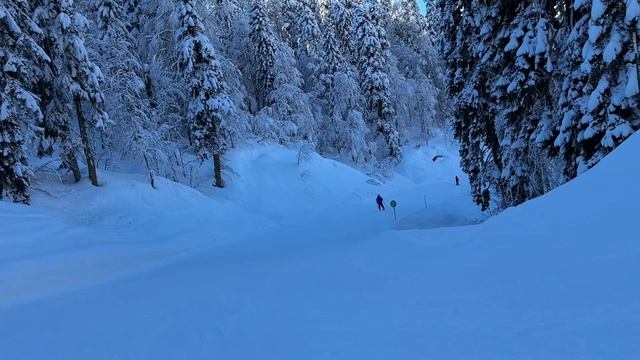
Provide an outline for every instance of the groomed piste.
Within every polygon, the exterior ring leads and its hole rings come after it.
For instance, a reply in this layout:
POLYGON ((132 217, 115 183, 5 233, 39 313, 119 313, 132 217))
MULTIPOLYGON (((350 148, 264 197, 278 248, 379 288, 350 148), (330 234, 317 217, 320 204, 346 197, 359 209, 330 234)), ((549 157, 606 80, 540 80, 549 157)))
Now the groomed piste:
POLYGON ((196 190, 162 179, 154 191, 141 175, 104 173, 104 185, 99 190, 85 183, 72 186, 40 181, 31 207, 0 202, 0 226, 5 234, 0 240, 0 359, 591 359, 636 359, 640 354, 640 246, 637 229, 640 138, 636 135, 587 173, 544 196, 490 218, 472 204, 466 179, 457 187, 452 176, 461 175, 455 151, 439 146, 407 150, 396 175, 387 182, 371 181, 371 177, 340 163, 314 155, 309 161, 297 164, 297 151, 275 146, 248 145, 228 155, 234 178, 227 190, 213 189, 205 182, 196 190), (376 194, 398 202, 398 221, 389 209, 380 213, 375 204, 376 194), (432 161, 434 154, 445 154, 441 160, 432 161))

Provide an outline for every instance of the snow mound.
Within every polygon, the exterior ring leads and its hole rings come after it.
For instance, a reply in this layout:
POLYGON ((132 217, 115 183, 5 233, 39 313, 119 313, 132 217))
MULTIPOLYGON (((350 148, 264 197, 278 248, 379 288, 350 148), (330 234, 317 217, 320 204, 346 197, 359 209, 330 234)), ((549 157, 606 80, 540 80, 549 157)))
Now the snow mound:
POLYGON ((456 148, 445 144, 443 142, 420 147, 406 148, 403 152, 403 158, 396 171, 399 174, 418 184, 441 182, 452 182, 455 176, 463 177, 464 174, 461 172, 459 163, 460 159, 456 148))
POLYGON ((363 189, 372 187, 366 182, 369 178, 360 172, 342 163, 313 154, 303 161, 298 161, 298 150, 277 146, 266 146, 262 145, 238 149, 227 157, 234 175, 230 181, 228 191, 224 191, 224 197, 239 204, 248 211, 261 211, 271 218, 282 222, 297 216, 298 213, 316 213, 354 198, 358 198, 363 189))

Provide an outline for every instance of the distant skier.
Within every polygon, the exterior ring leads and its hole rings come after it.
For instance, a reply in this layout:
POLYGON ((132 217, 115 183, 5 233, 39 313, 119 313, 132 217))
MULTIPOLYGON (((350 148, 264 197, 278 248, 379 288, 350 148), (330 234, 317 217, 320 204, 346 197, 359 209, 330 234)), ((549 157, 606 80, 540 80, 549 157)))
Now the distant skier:
POLYGON ((456 187, 457 186, 461 185, 460 184, 459 181, 459 177, 457 176, 455 176, 456 187))
POLYGON ((383 199, 378 193, 376 200, 376 202, 380 211, 385 210, 384 203, 383 204, 383 199))

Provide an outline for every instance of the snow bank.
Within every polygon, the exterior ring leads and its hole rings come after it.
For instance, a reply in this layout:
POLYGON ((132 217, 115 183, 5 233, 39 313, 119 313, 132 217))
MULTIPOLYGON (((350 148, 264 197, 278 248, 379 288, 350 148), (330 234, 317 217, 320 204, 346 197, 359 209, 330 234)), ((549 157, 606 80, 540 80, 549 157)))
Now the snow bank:
POLYGON ((104 185, 98 189, 85 182, 75 185, 48 184, 45 191, 38 192, 30 207, 0 201, 0 226, 4 230, 0 241, 0 306, 34 299, 51 294, 87 286, 131 273, 135 269, 141 270, 202 248, 221 245, 261 230, 266 225, 258 217, 239 234, 233 229, 224 225, 246 215, 239 207, 220 201, 215 202, 191 188, 160 178, 157 182, 157 190, 152 189, 143 176, 102 172, 104 185))
POLYGON ((298 163, 298 151, 280 146, 270 146, 258 145, 237 150, 229 155, 228 160, 233 173, 228 190, 221 194, 230 201, 236 202, 248 211, 261 212, 272 219, 282 222, 295 217, 300 213, 318 213, 338 204, 371 186, 366 182, 370 179, 360 172, 339 162, 323 158, 316 154, 312 154, 309 159, 298 163))
POLYGON ((640 149, 640 135, 635 135, 589 172, 538 199, 508 210, 478 226, 384 234, 381 241, 408 242, 417 247, 414 251, 429 256, 429 271, 420 273, 419 280, 425 292, 425 302, 419 315, 425 322, 420 333, 429 349, 424 355, 433 355, 437 358, 467 358, 472 353, 474 358, 563 359, 597 359, 601 358, 632 359, 640 356, 640 344, 637 340, 640 332, 640 287, 637 280, 640 276, 640 247, 636 214, 640 211, 640 194, 637 185, 640 180, 640 166, 636 160, 640 149))

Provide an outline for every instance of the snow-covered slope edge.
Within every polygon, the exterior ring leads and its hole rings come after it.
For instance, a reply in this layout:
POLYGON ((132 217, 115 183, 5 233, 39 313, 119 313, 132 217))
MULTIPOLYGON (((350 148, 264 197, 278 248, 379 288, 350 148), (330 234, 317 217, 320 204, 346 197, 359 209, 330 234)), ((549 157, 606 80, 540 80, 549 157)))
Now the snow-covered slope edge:
POLYGON ((179 258, 184 255, 203 248, 222 245, 259 232, 268 227, 268 223, 253 215, 253 223, 238 231, 218 224, 233 222, 234 218, 248 216, 242 209, 223 200, 214 201, 193 189, 161 178, 158 179, 156 191, 150 187, 143 176, 102 172, 104 185, 96 189, 86 182, 74 185, 46 184, 46 192, 39 193, 34 200, 34 205, 29 207, 0 201, 0 225, 2 232, 0 239, 0 306, 34 299, 51 294, 91 285, 130 273, 134 269, 142 269, 179 258))
POLYGON ((433 346, 430 353, 452 358, 464 358, 470 353, 481 354, 474 358, 561 359, 632 359, 640 356, 640 230, 638 223, 640 208, 640 161, 640 135, 635 135, 590 171, 544 196, 507 211, 476 226, 418 231, 387 232, 380 237, 381 242, 408 242, 419 249, 414 251, 425 255, 431 271, 421 274, 419 281, 427 289, 425 311, 419 315, 427 319, 446 319, 446 322, 427 320, 428 336, 433 346))

